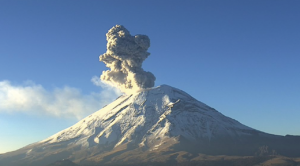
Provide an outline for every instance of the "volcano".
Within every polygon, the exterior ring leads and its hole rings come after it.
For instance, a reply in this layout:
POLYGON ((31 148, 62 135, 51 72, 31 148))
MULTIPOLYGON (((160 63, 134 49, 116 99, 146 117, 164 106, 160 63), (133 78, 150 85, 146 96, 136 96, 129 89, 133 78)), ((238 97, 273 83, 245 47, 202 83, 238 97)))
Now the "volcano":
POLYGON ((237 121, 222 114, 211 107, 197 100, 183 91, 167 85, 162 85, 157 87, 148 89, 129 95, 123 95, 117 98, 115 101, 96 112, 83 119, 76 124, 44 140, 27 146, 18 150, 0 155, 0 166, 40 166, 49 164, 58 160, 67 159, 82 165, 100 165, 125 164, 154 162, 158 163, 163 162, 174 163, 184 161, 189 161, 200 154, 211 155, 228 155, 243 156, 266 155, 282 155, 292 157, 300 157, 300 136, 281 136, 265 133, 244 125, 237 121))

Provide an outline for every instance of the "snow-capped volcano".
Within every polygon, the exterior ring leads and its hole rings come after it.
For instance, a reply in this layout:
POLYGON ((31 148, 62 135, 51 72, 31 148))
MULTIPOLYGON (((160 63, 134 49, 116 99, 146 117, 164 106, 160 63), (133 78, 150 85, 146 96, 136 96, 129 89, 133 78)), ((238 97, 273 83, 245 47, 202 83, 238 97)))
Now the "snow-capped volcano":
POLYGON ((201 139, 206 140, 210 140, 214 137, 222 136, 235 138, 242 135, 247 135, 256 131, 234 120, 223 115, 214 109, 196 100, 185 92, 167 85, 163 85, 158 87, 130 95, 126 95, 120 96, 117 100, 91 115, 85 118, 73 126, 62 131, 39 143, 48 144, 71 140, 72 138, 74 144, 90 147, 99 144, 107 144, 114 143, 115 147, 125 143, 132 142, 144 146, 151 144, 160 140, 158 145, 154 143, 156 148, 166 138, 181 136, 189 140, 196 140, 201 139))
POLYGON ((145 90, 129 95, 122 95, 113 102, 96 112, 83 119, 76 124, 44 140, 27 146, 14 152, 8 153, 0 156, 0 165, 21 166, 29 165, 33 166, 42 163, 48 163, 65 158, 70 159, 78 163, 116 163, 135 161, 143 162, 152 159, 148 156, 154 156, 155 159, 171 153, 183 152, 191 154, 196 154, 200 153, 209 154, 236 155, 253 155, 262 146, 268 146, 275 153, 290 155, 300 155, 300 150, 299 146, 300 140, 298 137, 290 137, 277 136, 261 132, 246 126, 231 118, 224 116, 219 112, 203 103, 198 101, 186 93, 180 90, 167 85, 163 85, 158 87, 145 90))

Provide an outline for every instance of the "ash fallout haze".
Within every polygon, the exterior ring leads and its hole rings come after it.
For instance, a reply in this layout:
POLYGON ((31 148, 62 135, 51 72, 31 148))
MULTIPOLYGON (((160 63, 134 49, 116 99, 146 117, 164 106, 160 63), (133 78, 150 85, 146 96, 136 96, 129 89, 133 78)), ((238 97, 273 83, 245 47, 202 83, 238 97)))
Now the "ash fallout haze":
POLYGON ((20 1, 1 0, 0 5, 0 153, 16 150, 31 143, 43 140, 54 134, 72 125, 110 103, 123 93, 167 84, 182 90, 199 100, 213 107, 223 114, 237 120, 241 123, 264 132, 281 135, 300 135, 300 75, 300 49, 299 45, 300 41, 300 2, 295 0, 287 1, 270 0, 262 1, 158 1, 81 1, 20 1), (107 36, 103 35, 111 28, 107 36))

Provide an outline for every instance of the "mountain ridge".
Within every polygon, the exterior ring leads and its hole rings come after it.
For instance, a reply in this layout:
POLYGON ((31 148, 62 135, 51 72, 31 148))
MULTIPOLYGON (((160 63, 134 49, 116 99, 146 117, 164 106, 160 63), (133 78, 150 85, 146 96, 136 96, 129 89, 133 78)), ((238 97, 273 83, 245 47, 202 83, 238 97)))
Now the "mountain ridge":
POLYGON ((184 152, 193 156, 200 153, 211 155, 254 155, 281 154, 289 156, 300 156, 300 140, 298 137, 288 136, 287 137, 274 135, 262 132, 246 126, 235 120, 226 116, 209 106, 197 100, 182 90, 166 85, 162 85, 157 87, 144 90, 133 94, 120 96, 115 101, 83 119, 74 125, 53 135, 46 139, 36 143, 29 145, 14 152, 8 153, 0 156, 0 163, 8 163, 12 166, 26 165, 27 164, 33 166, 45 161, 50 163, 64 158, 69 159, 77 163, 90 164, 95 164, 100 163, 104 164, 121 163, 129 163, 136 160, 140 162, 146 162, 153 160, 164 161, 158 156, 164 156, 170 160, 176 160, 168 154, 184 152), (16 162, 11 162, 9 158, 14 158, 16 162), (148 156, 156 156, 155 160, 148 156))
MULTIPOLYGON (((85 118, 73 126, 54 135, 45 140, 41 141, 42 144, 47 142, 51 143, 63 141, 79 136, 78 133, 88 135, 86 136, 91 136, 90 130, 86 130, 85 126, 91 126, 96 128, 100 126, 104 126, 109 128, 101 128, 102 131, 92 140, 87 144, 102 143, 108 143, 105 141, 111 141, 116 139, 116 136, 126 133, 125 137, 132 133, 126 131, 133 130, 132 127, 137 128, 140 124, 140 123, 132 124, 132 121, 129 126, 124 126, 127 122, 122 121, 123 115, 127 119, 138 119, 140 120, 148 116, 155 116, 153 118, 159 123, 164 120, 168 114, 184 114, 186 112, 172 111, 172 107, 177 107, 183 104, 182 102, 186 102, 185 109, 188 113, 197 112, 193 107, 197 107, 203 110, 202 112, 203 116, 208 116, 204 118, 220 116, 220 119, 215 119, 221 121, 224 119, 223 115, 214 109, 201 102, 196 103, 192 100, 196 100, 186 93, 178 89, 165 85, 158 86, 159 87, 137 93, 134 95, 125 95, 121 96, 116 100, 99 111, 85 118), (121 120, 121 132, 116 135, 115 131, 119 129, 112 130, 110 127, 114 127, 113 125, 115 120, 121 120), (131 107, 131 115, 121 114, 127 107, 131 107), (162 99, 161 102, 155 102, 156 98, 162 99), (180 97, 186 97, 185 100, 180 101, 180 97), (99 122, 100 121, 104 124, 94 123, 90 122, 99 122), (141 108, 144 104, 148 108, 141 108), (147 97, 149 92, 152 98, 147 97), (185 101, 191 100, 194 102, 187 102, 185 101), (157 107, 158 108, 153 108, 153 104, 157 107), (150 101, 151 105, 146 103, 150 101), (144 116, 138 116, 142 113, 144 116), (134 103, 130 103, 133 99, 134 103), (153 95, 156 96, 153 100, 153 95), (166 94, 173 94, 171 95, 164 95, 166 94), (152 112, 148 111, 152 109, 152 112), (133 110, 137 112, 132 112, 133 110), (94 115, 94 119, 92 119, 94 115), (152 115, 145 115, 150 114, 152 115)), ((237 126, 231 126, 232 127, 238 127, 239 130, 244 130, 257 131, 244 125, 233 119, 226 117, 228 122, 237 126)), ((209 124, 201 124, 207 128, 202 128, 203 132, 202 133, 205 137, 210 138, 214 126, 209 126, 209 124)), ((185 135, 186 138, 193 139, 185 132, 181 132, 177 130, 173 135, 185 135)), ((162 124, 154 124, 154 125, 152 130, 162 124)), ((119 144, 126 140, 126 138, 121 138, 119 144)), ((153 133, 159 137, 158 133, 153 133)), ((97 132, 92 130, 93 133, 97 132)), ((186 124, 186 121, 182 122, 186 124)), ((169 123, 165 124, 169 126, 169 123)), ((187 128, 188 131, 191 128, 187 128)))

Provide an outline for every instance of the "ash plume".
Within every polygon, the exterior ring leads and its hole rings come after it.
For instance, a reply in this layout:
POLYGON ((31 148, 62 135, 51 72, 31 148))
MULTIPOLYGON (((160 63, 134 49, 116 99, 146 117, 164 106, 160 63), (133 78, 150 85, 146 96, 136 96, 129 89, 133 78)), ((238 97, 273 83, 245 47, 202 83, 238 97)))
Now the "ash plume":
POLYGON ((105 54, 100 55, 99 60, 105 63, 110 70, 104 71, 100 77, 103 82, 110 84, 118 88, 123 92, 128 93, 132 93, 146 88, 150 88, 154 86, 155 76, 150 72, 144 71, 142 67, 143 61, 151 54, 147 50, 150 46, 150 40, 148 36, 144 35, 138 35, 132 36, 128 30, 124 26, 120 25, 116 25, 110 29, 106 35, 107 43, 107 50, 105 54))

